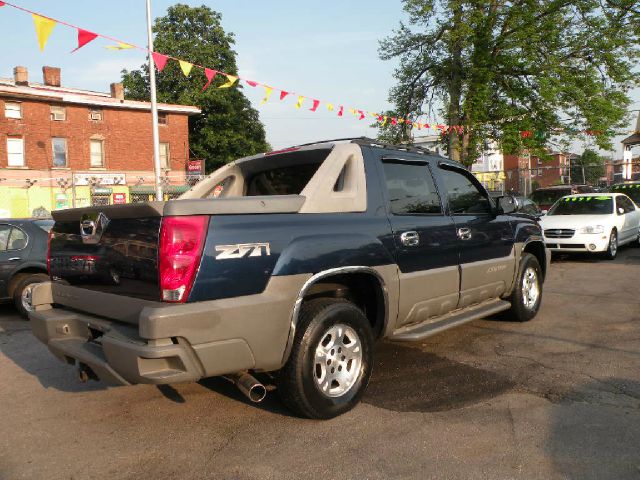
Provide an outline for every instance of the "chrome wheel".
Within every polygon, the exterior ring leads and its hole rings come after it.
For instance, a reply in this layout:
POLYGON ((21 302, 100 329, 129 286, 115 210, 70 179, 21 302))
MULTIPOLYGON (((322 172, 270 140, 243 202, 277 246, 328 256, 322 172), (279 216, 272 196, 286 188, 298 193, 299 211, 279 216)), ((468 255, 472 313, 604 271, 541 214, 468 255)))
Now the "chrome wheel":
POLYGON ((530 310, 534 309, 538 301, 540 294, 540 289, 538 277, 536 270, 530 266, 524 273, 522 281, 522 293, 523 303, 526 308, 530 310))
POLYGON ((26 312, 30 312, 35 310, 32 304, 32 291, 36 284, 37 283, 31 283, 26 286, 23 290, 21 296, 21 300, 22 306, 26 312))
POLYGON ((360 339, 354 329, 344 324, 336 324, 329 328, 322 337, 315 350, 314 377, 321 393, 328 397, 338 397, 343 395, 351 389, 358 379, 362 366, 362 347, 360 339))

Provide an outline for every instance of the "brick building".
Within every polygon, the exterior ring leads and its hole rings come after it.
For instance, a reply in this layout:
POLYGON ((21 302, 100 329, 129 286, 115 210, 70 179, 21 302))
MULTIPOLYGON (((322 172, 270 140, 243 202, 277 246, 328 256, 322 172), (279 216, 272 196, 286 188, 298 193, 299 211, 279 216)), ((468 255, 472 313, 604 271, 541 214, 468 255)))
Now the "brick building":
POLYGON ((529 156, 528 154, 516 155, 504 155, 505 182, 506 191, 513 191, 525 195, 530 195, 530 185, 534 189, 556 185, 570 183, 570 171, 572 154, 560 152, 553 152, 550 159, 542 159, 536 156, 529 156))
MULTIPOLYGON (((43 83, 30 82, 26 68, 16 66, 13 79, 0 79, 0 216, 30 216, 37 212, 50 211, 57 208, 128 201, 131 194, 151 190, 154 178, 150 103, 125 100, 122 84, 111 84, 110 94, 62 87, 60 68, 43 67, 43 83)), ((164 180, 169 191, 185 184, 185 174, 189 155, 188 132, 188 116, 201 113, 199 109, 192 106, 159 104, 160 153, 164 180)))

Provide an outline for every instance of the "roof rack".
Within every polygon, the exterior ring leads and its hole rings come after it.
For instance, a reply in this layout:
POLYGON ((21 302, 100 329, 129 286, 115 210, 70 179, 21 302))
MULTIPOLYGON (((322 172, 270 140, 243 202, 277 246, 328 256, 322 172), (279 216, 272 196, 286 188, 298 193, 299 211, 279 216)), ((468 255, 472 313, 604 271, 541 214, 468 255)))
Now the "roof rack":
POLYGON ((413 145, 399 145, 382 142, 378 140, 362 136, 358 137, 349 137, 323 140, 297 145, 295 146, 300 147, 325 143, 329 143, 341 141, 350 141, 357 144, 364 145, 368 145, 381 148, 387 148, 422 154, 438 154, 434 151, 424 147, 413 145))

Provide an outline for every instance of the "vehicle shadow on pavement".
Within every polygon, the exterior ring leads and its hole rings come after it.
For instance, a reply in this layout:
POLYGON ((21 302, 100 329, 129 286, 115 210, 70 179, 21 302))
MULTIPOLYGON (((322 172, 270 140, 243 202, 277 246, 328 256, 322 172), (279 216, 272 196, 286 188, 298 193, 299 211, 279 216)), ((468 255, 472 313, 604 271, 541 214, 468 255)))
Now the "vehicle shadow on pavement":
POLYGON ((557 403, 552 409, 550 437, 546 447, 555 467, 561 478, 590 479, 615 478, 640 478, 640 382, 617 378, 610 378, 605 380, 592 382, 566 394, 561 402, 557 403))
POLYGON ((456 409, 490 399, 513 389, 517 385, 509 379, 498 374, 453 361, 421 350, 415 347, 391 342, 382 342, 377 347, 375 354, 375 365, 372 377, 363 402, 377 407, 399 412, 435 412, 456 409))
POLYGON ((574 263, 593 264, 597 263, 612 264, 635 265, 640 265, 640 248, 632 246, 625 246, 621 248, 618 256, 613 260, 608 260, 596 254, 582 253, 554 253, 552 259, 552 263, 574 263))
POLYGON ((102 390, 109 388, 107 384, 101 382, 91 381, 87 383, 81 383, 78 378, 76 367, 65 364, 58 359, 39 341, 32 334, 29 322, 19 318, 12 306, 2 305, 0 309, 0 352, 17 366, 36 378, 44 388, 51 388, 66 392, 82 392, 102 390))

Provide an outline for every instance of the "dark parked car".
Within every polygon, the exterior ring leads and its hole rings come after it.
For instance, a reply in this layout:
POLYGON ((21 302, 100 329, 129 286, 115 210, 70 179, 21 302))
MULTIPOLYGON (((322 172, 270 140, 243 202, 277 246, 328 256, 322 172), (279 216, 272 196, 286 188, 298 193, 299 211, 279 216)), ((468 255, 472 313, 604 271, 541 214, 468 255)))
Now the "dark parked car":
POLYGON ((612 185, 609 189, 610 192, 615 193, 622 193, 628 196, 640 208, 640 181, 628 181, 630 182, 621 183, 612 185))
POLYGON ((577 185, 560 185, 536 189, 530 196, 529 198, 538 205, 540 209, 547 210, 558 200, 563 197, 569 195, 581 193, 592 193, 596 190, 592 186, 586 185, 577 185))
POLYGON ((46 263, 48 234, 55 221, 48 219, 0 219, 0 302, 13 302, 22 316, 27 318, 30 307, 31 290, 34 284, 49 280, 46 263))

